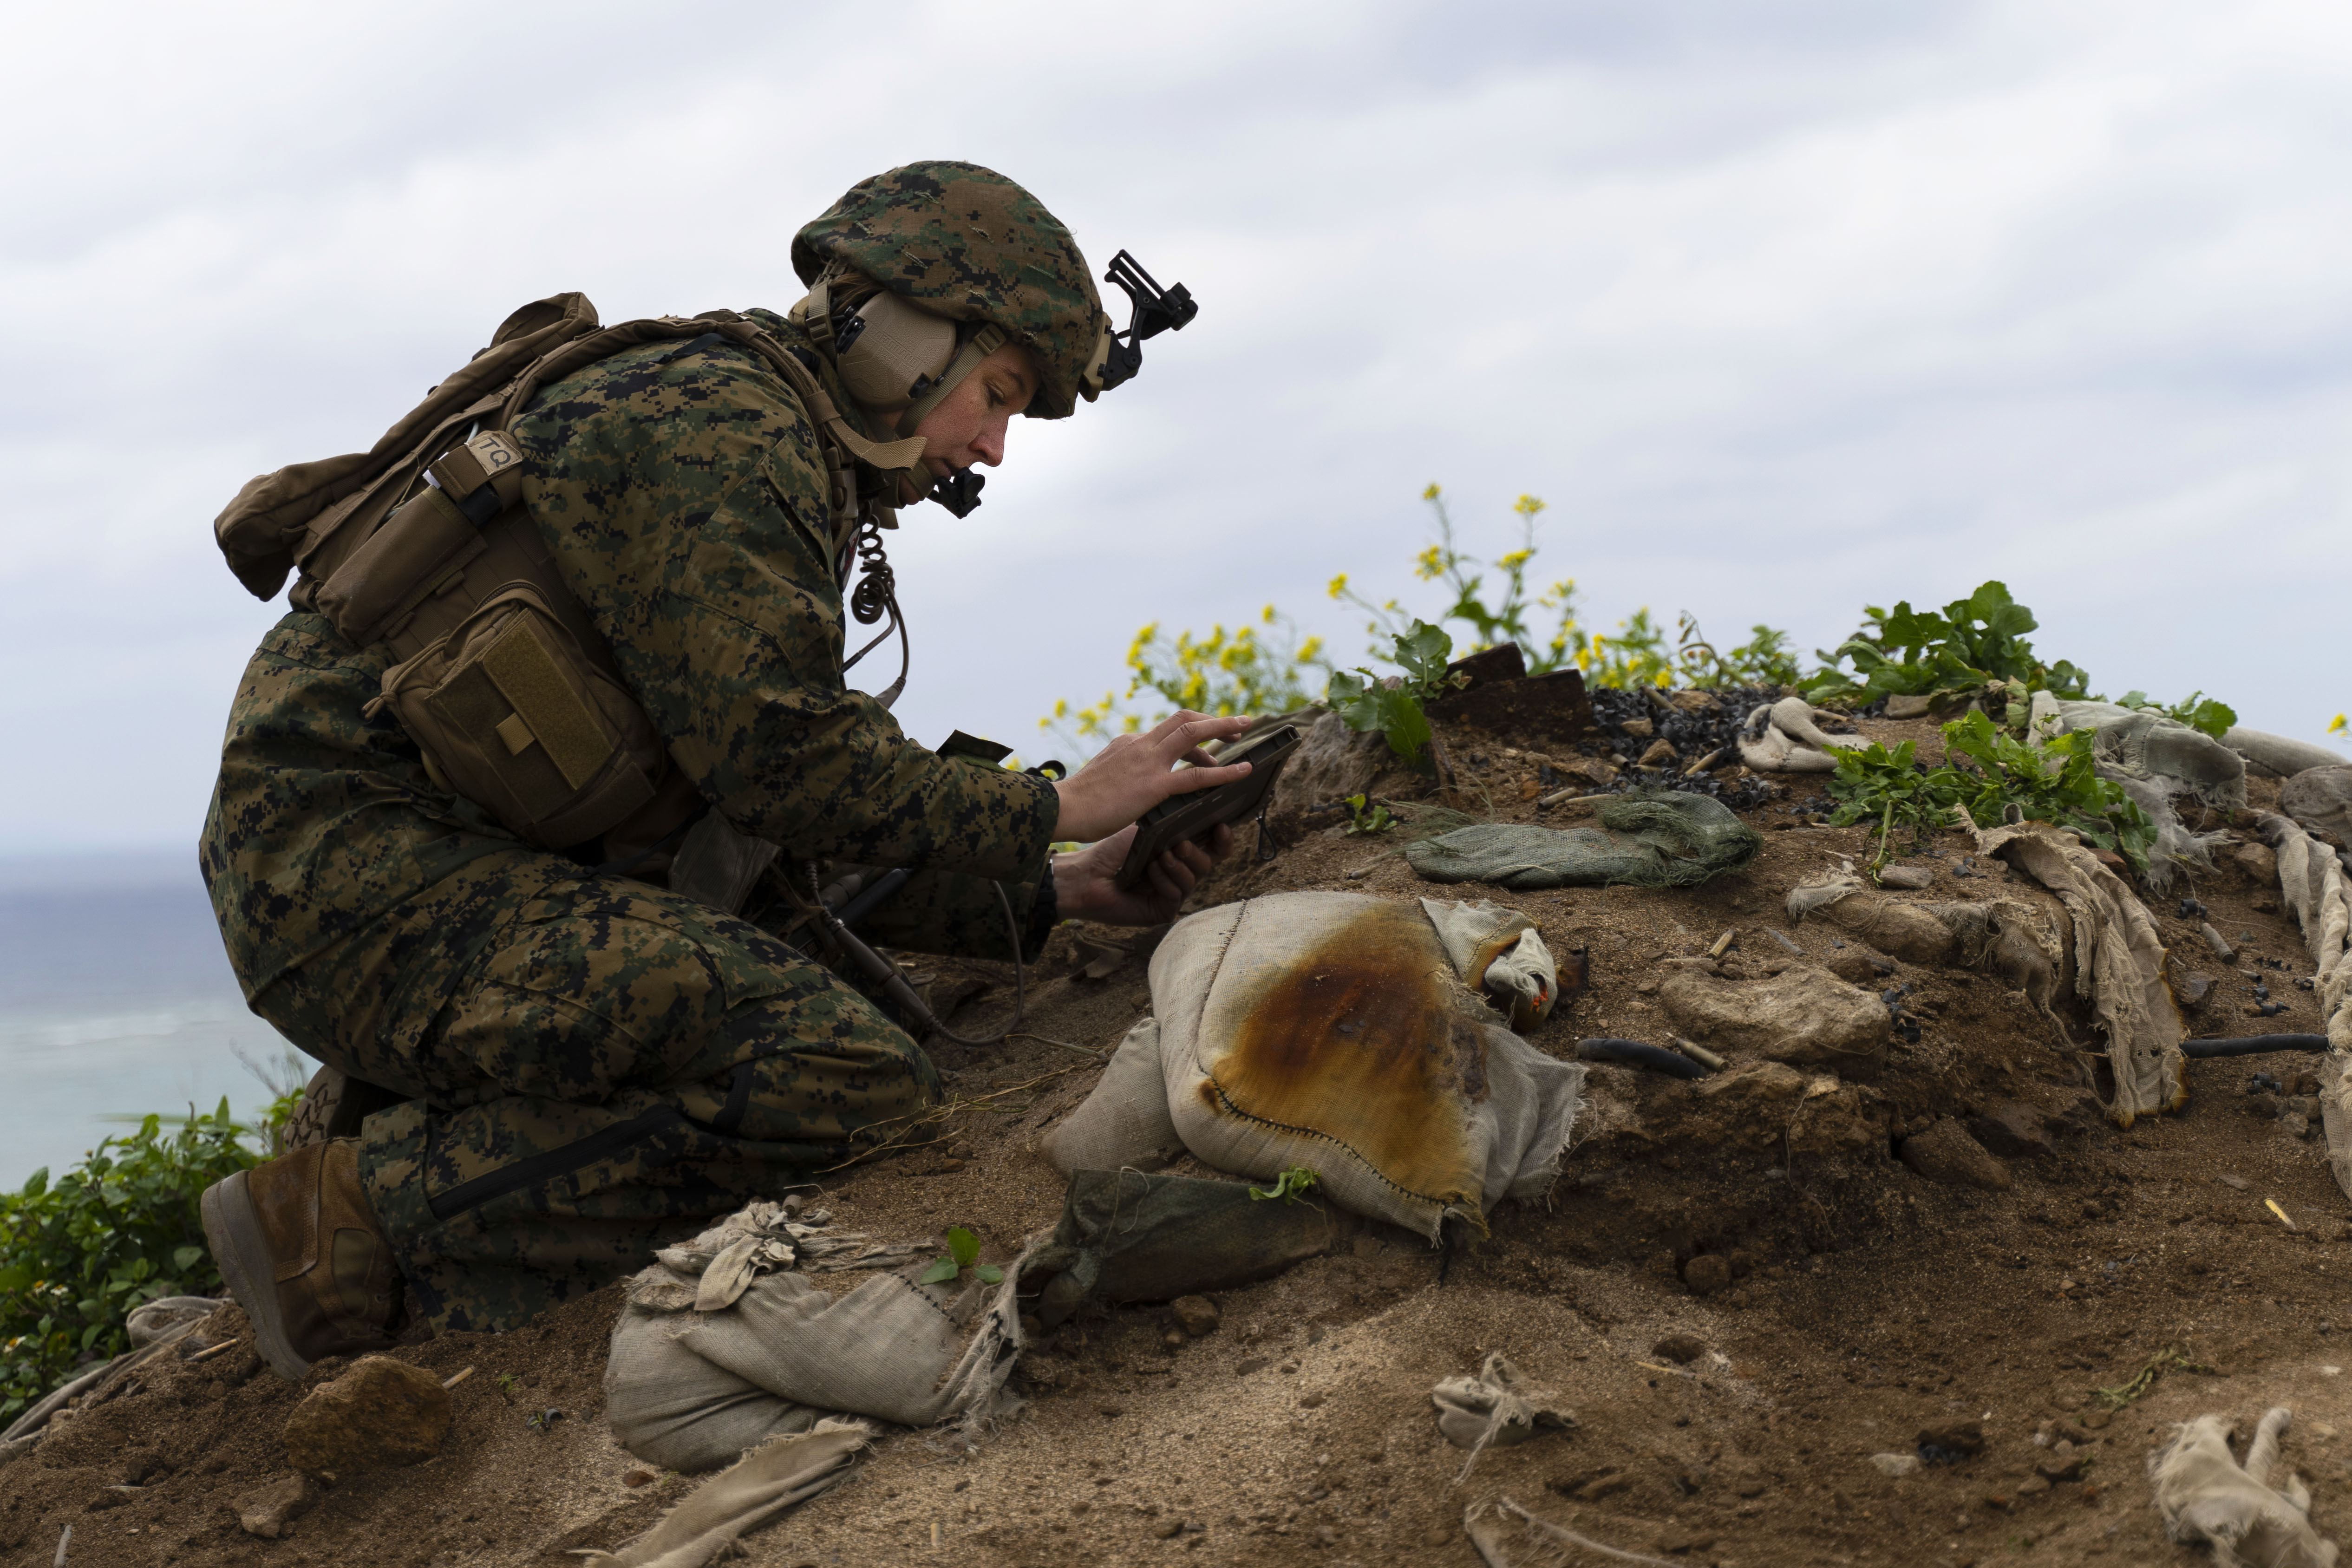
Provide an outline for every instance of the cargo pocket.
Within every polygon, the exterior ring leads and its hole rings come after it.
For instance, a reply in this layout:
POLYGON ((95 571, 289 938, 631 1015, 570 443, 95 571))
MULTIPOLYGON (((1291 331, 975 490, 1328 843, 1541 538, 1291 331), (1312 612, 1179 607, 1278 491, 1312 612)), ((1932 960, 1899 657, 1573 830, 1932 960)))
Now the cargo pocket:
POLYGON ((517 583, 497 592, 454 630, 383 675, 382 695, 369 710, 389 705, 423 752, 437 784, 489 809, 504 826, 535 845, 552 849, 593 839, 651 801, 665 762, 660 740, 630 696, 586 656, 536 590, 517 583))

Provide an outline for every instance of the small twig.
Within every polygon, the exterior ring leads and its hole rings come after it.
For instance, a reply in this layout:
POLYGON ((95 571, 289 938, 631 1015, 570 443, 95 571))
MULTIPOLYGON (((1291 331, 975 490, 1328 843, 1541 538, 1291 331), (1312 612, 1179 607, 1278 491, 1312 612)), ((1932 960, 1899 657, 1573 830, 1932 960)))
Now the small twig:
POLYGON ((469 1364, 444 1381, 442 1385, 445 1390, 452 1389, 470 1377, 476 1370, 475 1366, 469 1364))
POLYGON ((198 1352, 187 1358, 191 1364, 206 1360, 236 1347, 242 1342, 233 1339, 198 1352))
POLYGON ((64 1528, 57 1547, 53 1562, 53 1568, 64 1568, 68 1561, 68 1552, 72 1534, 72 1526, 68 1523, 64 1528))
POLYGON ((1801 958, 1807 956, 1805 950, 1779 930, 1768 926, 1761 929, 1791 955, 1801 958))
POLYGON ((1732 945, 1738 933, 1736 927, 1726 930, 1706 951, 1706 956, 1711 960, 1720 960, 1732 945))
POLYGON ((1613 798, 1608 792, 1578 795, 1571 793, 1577 786, 1570 786, 1549 795, 1539 798, 1536 804, 1540 807, 1596 802, 1613 798))

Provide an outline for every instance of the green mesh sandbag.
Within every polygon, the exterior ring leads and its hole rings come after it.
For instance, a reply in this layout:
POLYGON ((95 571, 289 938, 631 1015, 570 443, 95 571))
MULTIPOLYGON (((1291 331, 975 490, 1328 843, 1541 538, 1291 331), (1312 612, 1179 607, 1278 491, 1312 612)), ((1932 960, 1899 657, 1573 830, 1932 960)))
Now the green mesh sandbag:
POLYGON ((1021 1261, 1021 1292, 1037 1295, 1040 1318, 1049 1328, 1066 1319, 1082 1301, 1154 1301, 1221 1289, 1266 1278, 1344 1245, 1359 1223, 1312 1191, 1303 1198, 1253 1199, 1248 1184, 1123 1172, 1080 1171, 1072 1177, 1064 1213, 1052 1239, 1021 1261))
POLYGON ((1623 795, 1601 806, 1599 827, 1553 828, 1532 825, 1492 824, 1461 828, 1407 846, 1405 856, 1418 875, 1435 883, 1487 882, 1516 889, 1539 889, 1564 886, 1628 884, 1659 888, 1694 885, 1748 865, 1760 849, 1763 837, 1712 796, 1672 792, 1650 792, 1623 795))

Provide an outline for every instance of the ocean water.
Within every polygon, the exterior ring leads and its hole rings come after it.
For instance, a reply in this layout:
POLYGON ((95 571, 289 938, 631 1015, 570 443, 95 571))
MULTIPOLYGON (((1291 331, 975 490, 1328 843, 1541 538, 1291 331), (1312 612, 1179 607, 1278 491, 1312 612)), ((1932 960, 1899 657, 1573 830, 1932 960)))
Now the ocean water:
POLYGON ((291 1047, 247 1008, 227 963, 191 849, 183 853, 0 862, 0 1188, 16 1188, 37 1167, 58 1170, 79 1161, 103 1136, 131 1130, 108 1120, 154 1111, 184 1117, 191 1104, 209 1112, 226 1094, 238 1116, 251 1116, 272 1092, 241 1056, 264 1068, 305 1079, 315 1063, 286 1064, 291 1047))

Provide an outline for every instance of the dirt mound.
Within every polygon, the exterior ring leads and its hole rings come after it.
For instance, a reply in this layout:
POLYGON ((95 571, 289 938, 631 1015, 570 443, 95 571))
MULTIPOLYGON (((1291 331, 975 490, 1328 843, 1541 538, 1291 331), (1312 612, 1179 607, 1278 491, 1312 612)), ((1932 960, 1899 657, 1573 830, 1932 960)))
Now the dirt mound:
MULTIPOLYGON (((1532 1038, 1557 1055, 1588 1036, 1664 1041, 1669 984, 1703 966, 1731 988, 1823 970, 1898 1005, 1881 1064, 1866 1074, 1735 1049, 1724 1073, 1691 1081, 1596 1061, 1568 1172, 1546 1201, 1499 1208, 1490 1242, 1449 1262, 1403 1232, 1382 1232, 1186 1315, 1148 1305, 1079 1317, 1024 1357, 1024 1415, 971 1449, 934 1432, 887 1435, 852 1479, 746 1542, 754 1564, 1474 1563, 1464 1509, 1504 1496, 1593 1540, 1689 1563, 2206 1562, 2160 1540, 2142 1462, 2168 1424, 2212 1409, 2250 1423, 2270 1403, 2295 1406, 2286 1460, 2313 1481, 2321 1531, 2338 1535, 2352 1426, 2334 1316, 2352 1260, 2343 1201, 2302 1123, 2311 1058, 2193 1063, 2189 1110, 2118 1134, 2097 1111, 2060 1029, 2091 1039, 2084 1016, 2049 1015, 1991 973, 1899 960, 1828 921, 1790 922, 1785 894, 1864 853, 1864 832, 1814 826, 1817 786, 1727 776, 1717 793, 1767 837, 1752 867, 1693 889, 1570 889, 1504 897, 1536 919, 1555 953, 1585 952, 1593 984, 1532 1038), (1498 1350, 1568 1401, 1578 1425, 1481 1455, 1468 1479, 1438 1431, 1429 1389, 1498 1350), (2094 1394, 2155 1367, 2120 1411, 2094 1394), (1974 1422, 1982 1453, 1950 1445, 1974 1422), (2284 1091, 2245 1092, 2258 1070, 2284 1091)), ((396 1352, 445 1376, 471 1364, 445 1450, 424 1467, 342 1479, 274 1542, 245 1532, 237 1502, 289 1474, 278 1434, 302 1390, 272 1378, 246 1348, 159 1369, 0 1471, 0 1561, 46 1564, 68 1523, 73 1563, 553 1564, 633 1536, 690 1482, 650 1473, 613 1445, 600 1417, 604 1348, 618 1297, 609 1290, 508 1336, 450 1336, 396 1352)), ((1088 1092, 1108 1047, 1150 1004, 1129 933, 1066 930, 1032 987, 1031 1032, 1000 1047, 938 1053, 959 1104, 919 1149, 824 1178, 841 1222, 884 1238, 971 1226, 997 1262, 1058 1214, 1063 1186, 1036 1151, 1041 1134, 1088 1092)), ((2213 981, 2192 1023, 2207 1036, 2318 1027, 2302 943, 2269 888, 2235 866, 2193 889, 2209 913, 2177 919, 2178 894, 2155 906, 2183 994, 2213 981), (2225 968, 2198 935, 2207 919, 2237 946, 2225 968), (2250 1017, 2257 975, 2290 1011, 2250 1017)), ((1453 806, 1505 821, 1587 822, 1591 805, 1536 806, 1639 740, 1696 749, 1717 731, 1652 708, 1649 736, 1612 708, 1601 755, 1461 726, 1444 734, 1453 806)), ((1201 901, 1313 888, 1420 897, 1394 836, 1350 838, 1307 813, 1271 864, 1239 854, 1201 901)), ((1917 860, 1930 885, 1895 900, 1974 900, 2030 890, 1952 833, 1917 860)), ((1010 988, 989 966, 921 961, 939 997, 990 981, 960 1021, 989 1026, 1010 988)), ((1864 733, 1937 752, 1931 723, 1863 719, 1864 733)), ((1374 793, 1423 799, 1411 775, 1391 773, 1374 793)))

